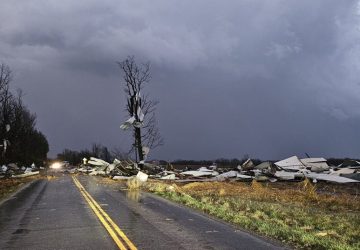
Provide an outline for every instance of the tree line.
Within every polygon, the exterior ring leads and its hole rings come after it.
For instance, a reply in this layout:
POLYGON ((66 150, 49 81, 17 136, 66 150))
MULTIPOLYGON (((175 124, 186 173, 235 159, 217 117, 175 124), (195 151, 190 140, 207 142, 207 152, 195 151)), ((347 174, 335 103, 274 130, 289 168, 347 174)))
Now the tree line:
POLYGON ((36 128, 36 114, 30 112, 23 102, 23 94, 21 90, 19 90, 15 93, 11 92, 12 72, 9 66, 1 62, 0 67, 0 147, 0 164, 16 163, 19 165, 24 165, 28 166, 34 162, 37 166, 42 165, 47 159, 47 154, 49 150, 49 145, 45 135, 36 128))
POLYGON ((91 147, 91 149, 86 149, 78 151, 77 150, 65 149, 60 153, 57 155, 57 159, 63 161, 67 161, 72 165, 74 166, 79 165, 82 163, 84 158, 88 159, 91 157, 93 157, 101 159, 110 163, 111 162, 116 158, 120 160, 129 158, 129 155, 127 153, 123 153, 120 149, 116 148, 113 148, 110 150, 105 146, 99 143, 93 143, 91 147))
MULTIPOLYGON (((216 164, 217 166, 224 167, 235 167, 239 165, 242 165, 249 157, 250 156, 245 156, 241 159, 234 158, 232 159, 221 158, 213 160, 183 160, 179 159, 171 162, 171 164, 176 165, 181 165, 186 166, 184 165, 189 165, 196 166, 194 165, 205 166, 209 166, 213 164, 216 164)), ((261 160, 257 159, 252 159, 252 160, 256 165, 261 163, 261 160)))
MULTIPOLYGON (((204 166, 209 166, 215 163, 218 166, 223 167, 221 166, 228 167, 235 167, 239 165, 242 165, 249 157, 250 156, 246 155, 241 159, 234 158, 232 159, 221 158, 214 160, 181 160, 183 159, 176 160, 171 162, 171 164, 176 165, 187 166, 185 165, 197 166, 195 165, 204 166)), ((337 166, 347 161, 356 161, 360 162, 360 159, 348 158, 327 158, 327 162, 329 166, 337 166)), ((256 166, 265 160, 251 158, 252 161, 256 166)), ((271 160, 271 162, 275 162, 279 160, 277 160, 271 160)))

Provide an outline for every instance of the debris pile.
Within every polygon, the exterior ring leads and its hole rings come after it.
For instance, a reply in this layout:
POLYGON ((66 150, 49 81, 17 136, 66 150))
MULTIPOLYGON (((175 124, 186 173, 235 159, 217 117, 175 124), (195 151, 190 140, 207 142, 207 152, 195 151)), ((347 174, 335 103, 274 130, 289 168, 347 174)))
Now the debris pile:
POLYGON ((235 168, 222 168, 218 167, 214 164, 208 167, 202 167, 195 169, 176 170, 171 165, 165 166, 161 166, 144 162, 138 163, 128 160, 115 160, 111 163, 92 157, 85 164, 76 170, 91 175, 108 176, 115 180, 128 180, 135 177, 141 182, 145 182, 149 178, 163 180, 169 180, 182 182, 193 181, 224 181, 228 180, 237 181, 253 181, 251 180, 276 182, 277 181, 300 181, 306 178, 311 179, 314 183, 318 181, 323 181, 339 183, 352 183, 360 181, 360 162, 348 160, 337 166, 329 166, 326 159, 322 158, 305 158, 301 159, 296 156, 293 156, 286 159, 275 162, 266 161, 256 165, 249 159, 235 168))
POLYGON ((140 169, 138 166, 138 164, 130 160, 125 160, 121 161, 117 159, 114 160, 113 163, 109 163, 103 160, 97 158, 91 157, 86 163, 86 165, 84 165, 77 170, 80 172, 86 173, 93 176, 99 175, 102 176, 111 176, 109 177, 122 176, 129 177, 137 174, 140 169))
POLYGON ((315 184, 318 180, 339 183, 347 183, 358 182, 357 178, 347 178, 350 176, 342 176, 344 172, 354 174, 354 177, 359 174, 360 166, 359 162, 355 161, 350 161, 346 164, 343 163, 338 166, 329 166, 326 159, 322 158, 308 158, 300 159, 296 156, 294 156, 281 161, 275 162, 275 165, 283 169, 284 173, 294 173, 294 178, 310 178, 315 184))
POLYGON ((43 168, 38 168, 34 163, 29 167, 21 166, 23 167, 18 167, 17 164, 13 163, 9 163, 8 165, 4 165, 0 167, 0 179, 3 178, 21 178, 39 174, 40 173, 39 170, 43 168))

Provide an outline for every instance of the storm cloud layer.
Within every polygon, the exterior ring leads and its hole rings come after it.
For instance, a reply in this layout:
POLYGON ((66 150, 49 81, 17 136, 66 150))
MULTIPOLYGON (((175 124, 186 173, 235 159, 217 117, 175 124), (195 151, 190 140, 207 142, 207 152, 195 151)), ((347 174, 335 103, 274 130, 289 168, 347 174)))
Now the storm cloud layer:
POLYGON ((221 157, 241 157, 245 154, 264 159, 277 159, 295 154, 303 156, 305 152, 313 156, 339 156, 360 157, 360 128, 360 1, 237 0, 220 1, 202 0, 107 1, 2 0, 0 10, 0 61, 7 63, 14 72, 14 85, 23 89, 26 94, 25 101, 31 110, 37 113, 39 129, 47 135, 53 156, 64 148, 83 149, 95 141, 110 146, 118 146, 127 151, 131 142, 127 134, 119 129, 119 125, 127 118, 124 108, 126 101, 121 84, 121 72, 115 63, 133 54, 138 61, 151 61, 152 79, 146 90, 159 102, 157 113, 159 126, 166 145, 151 152, 151 158, 174 159, 213 159, 221 157))

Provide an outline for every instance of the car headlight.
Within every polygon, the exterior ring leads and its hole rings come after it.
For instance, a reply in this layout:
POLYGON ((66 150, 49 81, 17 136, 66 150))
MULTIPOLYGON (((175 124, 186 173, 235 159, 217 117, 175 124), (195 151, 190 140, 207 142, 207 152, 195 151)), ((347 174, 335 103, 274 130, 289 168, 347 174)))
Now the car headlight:
POLYGON ((61 163, 57 162, 53 163, 50 167, 50 168, 55 169, 60 169, 62 165, 61 163))

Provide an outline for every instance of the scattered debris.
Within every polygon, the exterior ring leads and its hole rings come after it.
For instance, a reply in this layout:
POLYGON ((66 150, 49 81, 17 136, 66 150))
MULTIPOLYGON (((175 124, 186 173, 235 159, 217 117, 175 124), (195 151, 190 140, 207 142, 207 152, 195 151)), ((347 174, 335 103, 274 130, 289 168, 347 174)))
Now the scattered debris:
POLYGON ((294 180, 295 178, 295 173, 291 172, 281 171, 276 171, 275 173, 275 177, 279 178, 281 180, 294 180))
POLYGON ((211 170, 204 170, 203 167, 200 171, 200 169, 196 171, 189 171, 181 172, 181 175, 184 175, 196 177, 211 176, 217 176, 218 174, 218 172, 211 170))
POLYGON ((40 167, 36 167, 36 165, 34 163, 30 165, 32 166, 26 167, 25 166, 19 167, 17 164, 13 163, 9 163, 9 164, 1 166, 0 169, 0 179, 13 178, 22 178, 30 176, 37 175, 41 172, 38 171, 42 168, 40 167))
POLYGON ((359 169, 360 167, 360 162, 355 160, 348 159, 346 160, 341 164, 337 167, 340 168, 348 167, 351 168, 355 168, 359 169))
POLYGON ((335 170, 330 173, 330 174, 334 175, 338 175, 339 176, 345 174, 352 174, 356 172, 356 169, 350 168, 340 168, 342 169, 335 170))
MULTIPOLYGON (((97 175, 110 177, 114 180, 127 180, 130 186, 138 186, 147 181, 148 178, 169 181, 181 182, 206 181, 249 181, 253 180, 274 182, 279 181, 301 181, 306 178, 310 179, 314 182, 321 181, 340 183, 350 183, 359 182, 360 178, 360 163, 356 161, 352 161, 348 160, 338 166, 329 166, 325 158, 305 158, 301 159, 295 156, 276 162, 266 161, 257 165, 250 159, 246 160, 241 166, 224 168, 218 166, 214 163, 207 167, 201 167, 197 169, 188 167, 183 170, 177 169, 168 164, 161 166, 157 163, 153 164, 144 161, 137 163, 131 160, 120 160, 116 159, 111 163, 92 157, 88 160, 84 159, 84 164, 76 169, 68 170, 69 174, 78 172, 95 176, 97 175)), ((144 146, 143 150, 145 154, 149 151, 144 146)), ((10 166, 3 166, 1 171, 3 171, 10 166)), ((31 171, 27 168, 25 172, 31 171)))
POLYGON ((146 182, 148 178, 148 175, 140 171, 139 171, 136 176, 137 179, 141 182, 146 182))
POLYGON ((116 180, 127 180, 131 178, 132 177, 126 176, 115 176, 111 179, 116 180))
POLYGON ((12 178, 22 178, 31 176, 36 175, 40 174, 39 173, 39 171, 35 171, 33 172, 29 172, 22 174, 17 175, 13 175, 12 178))
POLYGON ((249 159, 245 161, 242 165, 243 166, 238 166, 238 168, 241 172, 243 170, 245 171, 253 169, 255 166, 253 162, 252 163, 251 159, 249 159))
POLYGON ((297 171, 301 169, 305 168, 305 165, 301 162, 297 156, 293 156, 291 157, 274 163, 274 164, 279 167, 285 170, 292 171, 297 171))
POLYGON ((164 176, 159 179, 166 180, 175 180, 176 178, 175 174, 171 174, 164 176))
POLYGON ((329 170, 330 167, 328 165, 326 159, 322 158, 305 158, 300 160, 305 166, 306 168, 311 170, 313 172, 317 172, 317 173, 329 170))
POLYGON ((331 182, 340 183, 348 183, 359 182, 359 181, 344 177, 334 175, 326 174, 310 173, 306 173, 305 176, 310 179, 311 179, 316 182, 319 180, 327 181, 331 182))

